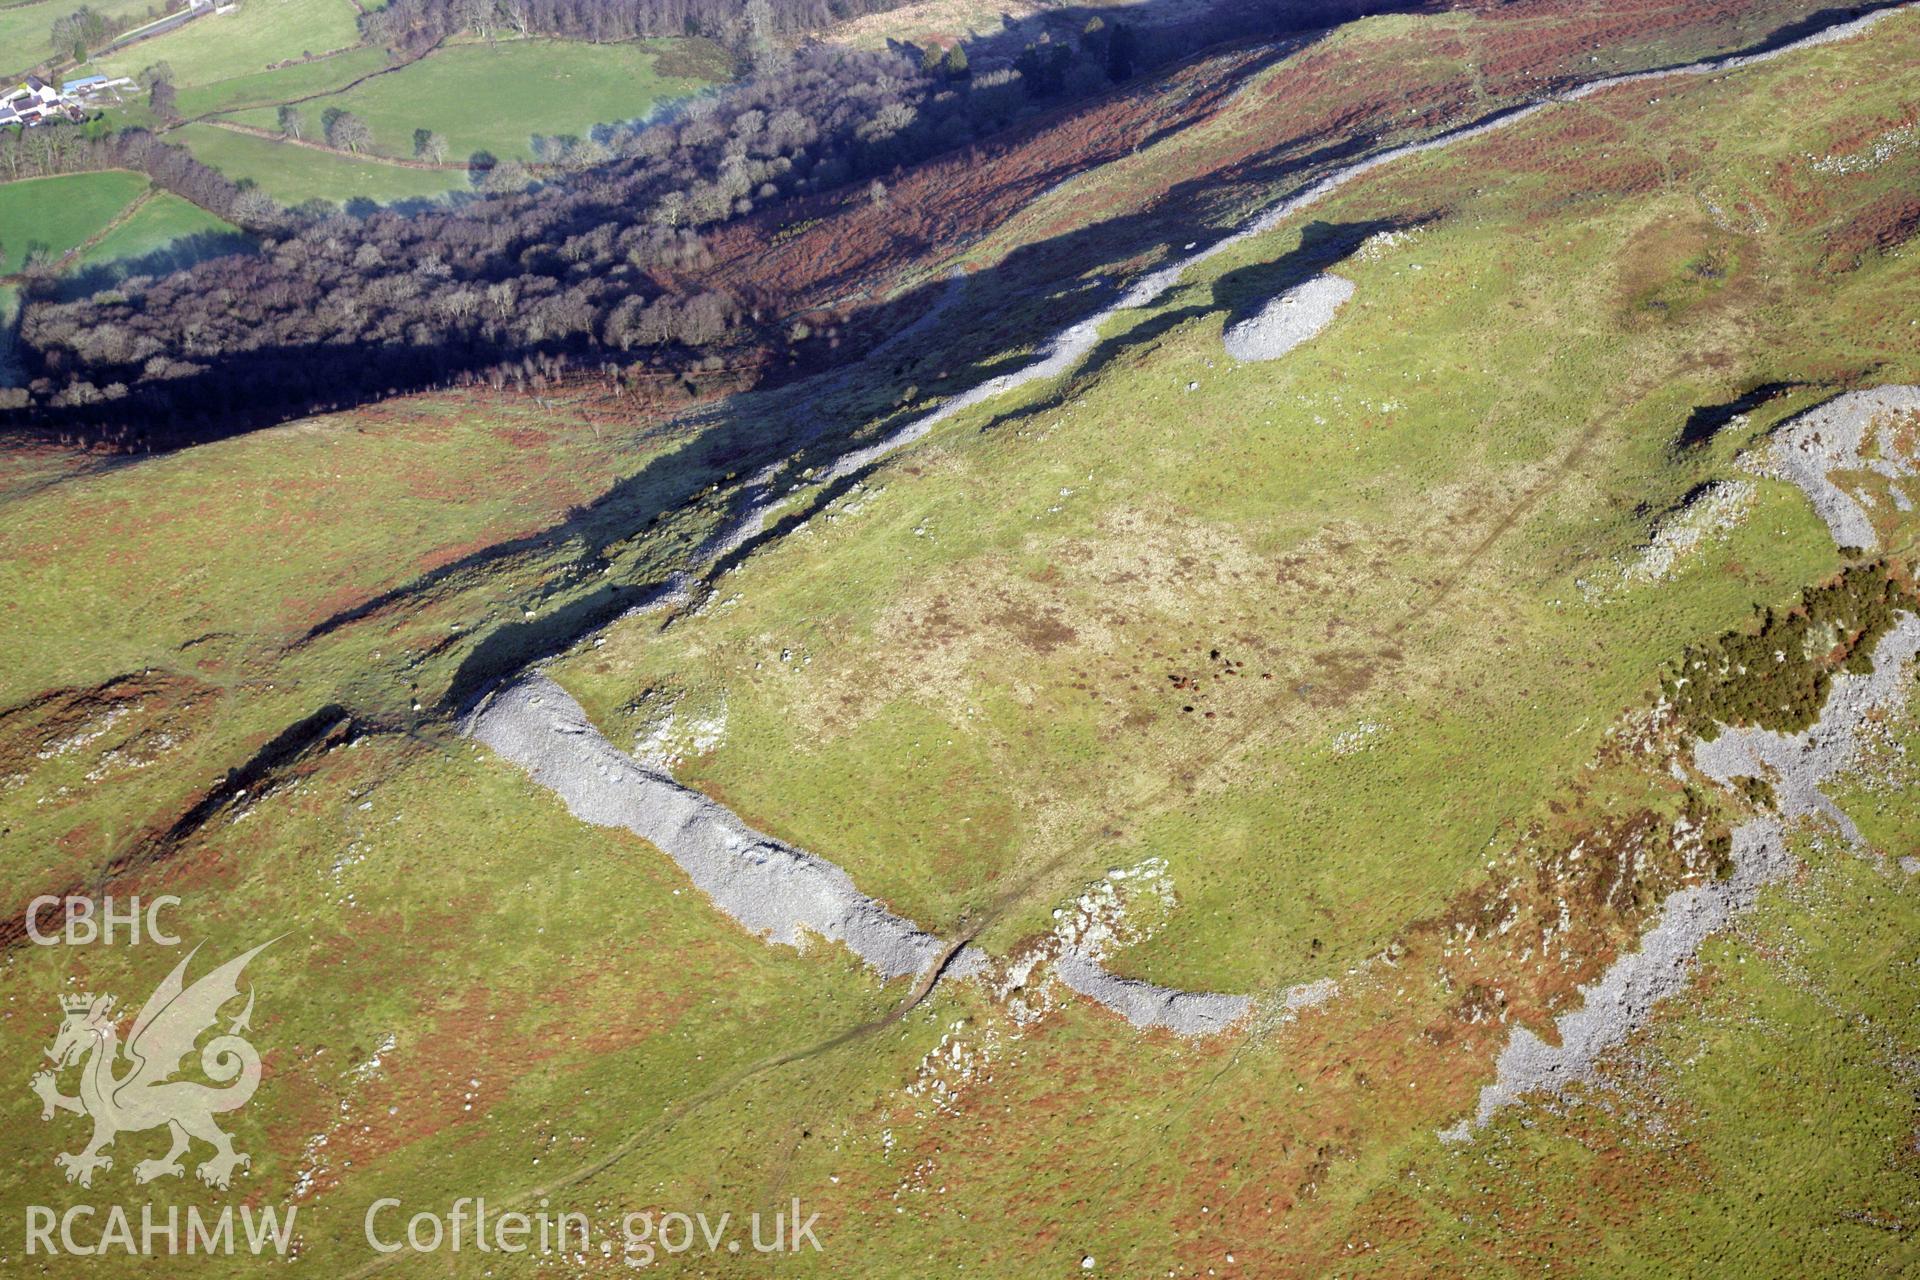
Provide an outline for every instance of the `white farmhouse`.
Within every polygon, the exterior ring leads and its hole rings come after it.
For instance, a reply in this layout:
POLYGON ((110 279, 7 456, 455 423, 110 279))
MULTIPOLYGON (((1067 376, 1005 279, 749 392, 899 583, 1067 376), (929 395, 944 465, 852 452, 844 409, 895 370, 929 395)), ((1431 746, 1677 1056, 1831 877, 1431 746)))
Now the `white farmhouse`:
POLYGON ((30 76, 13 89, 0 96, 0 127, 17 124, 30 127, 51 118, 75 118, 75 113, 69 102, 57 89, 34 76, 30 76))

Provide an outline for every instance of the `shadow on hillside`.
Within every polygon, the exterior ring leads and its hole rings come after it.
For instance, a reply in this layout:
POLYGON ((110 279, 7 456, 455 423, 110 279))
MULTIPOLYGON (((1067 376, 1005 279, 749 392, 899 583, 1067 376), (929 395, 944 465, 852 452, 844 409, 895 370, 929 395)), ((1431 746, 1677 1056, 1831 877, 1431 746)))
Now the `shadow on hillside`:
MULTIPOLYGON (((1166 308, 1142 323, 1097 344, 1070 375, 1075 382, 1096 377, 1124 353, 1152 347, 1164 335, 1193 320, 1211 314, 1221 314, 1223 329, 1257 314, 1277 296, 1341 263, 1374 234, 1406 230, 1432 222, 1431 214, 1401 218, 1370 219, 1347 223, 1310 222, 1302 228, 1297 248, 1271 262, 1251 264, 1224 274, 1213 283, 1207 302, 1166 308)), ((1044 401, 995 417, 986 429, 998 429, 1050 411, 1057 406, 1044 401)))
POLYGON ((1829 26, 1883 10, 1902 7, 1912 0, 1873 0, 1869 3, 1833 6, 1810 13, 1802 18, 1777 28, 1754 44, 1737 51, 1738 54, 1755 55, 1773 51, 1813 34, 1829 26))
MULTIPOLYGON (((315 629, 317 635, 514 557, 569 558, 592 587, 544 603, 537 618, 506 623, 470 642, 441 709, 452 712, 529 661, 557 650, 658 594, 660 583, 609 583, 597 573, 610 547, 703 494, 726 476, 785 459, 792 474, 829 463, 878 434, 853 438, 852 430, 888 413, 884 394, 912 384, 922 389, 915 403, 958 393, 996 374, 1024 367, 1032 355, 1003 357, 984 367, 968 364, 970 352, 1033 349, 1066 324, 1089 315, 1117 294, 1120 281, 1087 282, 1088 263, 1151 262, 1215 240, 1236 222, 1237 201, 1220 198, 1222 188, 1279 195, 1369 148, 1370 139, 1348 139, 1299 156, 1270 155, 1172 186, 1151 208, 1024 246, 995 266, 967 278, 963 300, 906 351, 891 343, 868 362, 753 393, 750 411, 739 398, 723 405, 697 439, 622 482, 574 517, 536 535, 493 547, 396 589, 315 629), (822 431, 808 425, 810 413, 841 423, 822 431)), ((1217 278, 1207 299, 1142 311, 1143 321, 1101 343, 1066 376, 1077 381, 1094 376, 1127 352, 1143 349, 1180 324, 1218 311, 1227 325, 1254 312, 1274 295, 1330 267, 1373 234, 1430 220, 1430 211, 1413 209, 1405 218, 1306 224, 1295 249, 1270 262, 1250 264, 1217 278)), ((868 467, 829 486, 703 574, 710 583, 769 539, 779 537, 871 475, 868 467)), ((932 283, 886 310, 887 314, 914 315, 929 305, 932 283)), ((1016 409, 990 420, 992 430, 1045 410, 1045 406, 1016 409)), ((910 416, 901 410, 882 431, 910 416)))
MULTIPOLYGON (((494 566, 525 556, 542 557, 566 551, 581 569, 598 564, 613 546, 706 492, 720 475, 785 460, 789 475, 832 464, 854 443, 844 431, 827 431, 810 440, 768 434, 765 413, 731 419, 723 413, 715 425, 682 448, 651 463, 561 525, 533 536, 500 544, 437 570, 320 624, 308 636, 313 638, 494 566)), ((1257 311, 1275 295, 1335 265, 1376 232, 1405 228, 1409 221, 1384 219, 1341 224, 1316 222, 1303 229, 1300 245, 1274 261, 1240 268, 1215 280, 1207 303, 1168 308, 1124 334, 1103 341, 1068 377, 1093 377, 1124 352, 1145 347, 1176 326, 1211 312, 1226 312, 1227 323, 1257 311)), ((528 620, 503 623, 483 636, 462 659, 441 710, 456 712, 502 677, 659 595, 659 583, 601 582, 528 620)), ((765 543, 782 537, 870 478, 884 460, 859 469, 808 496, 806 504, 776 521, 700 574, 701 583, 713 583, 765 543)), ((844 370, 777 393, 781 401, 817 403, 821 393, 857 398, 860 392, 844 370)), ((993 418, 990 429, 1045 410, 1030 406, 993 418)), ((873 435, 882 436, 916 415, 898 410, 873 435)), ((979 277, 967 282, 966 314, 975 312, 979 277)), ((865 423, 872 414, 848 404, 849 421, 865 423)), ((971 386, 985 380, 975 369, 964 381, 971 386)), ((868 371, 884 380, 890 370, 868 371)))
POLYGON ((72 301, 119 285, 125 280, 138 276, 163 276, 217 257, 256 252, 259 244, 251 234, 237 231, 204 231, 177 239, 143 255, 93 264, 60 278, 52 287, 49 296, 57 301, 72 301))
POLYGON ((397 214, 408 217, 430 213, 442 213, 479 203, 484 197, 479 192, 457 188, 435 196, 408 197, 384 203, 362 196, 350 197, 338 205, 341 215, 362 221, 379 214, 397 214))
MULTIPOLYGON (((577 587, 547 596, 535 617, 448 642, 465 650, 440 711, 455 710, 501 677, 647 600, 659 584, 612 582, 601 572, 620 545, 734 476, 786 459, 795 472, 830 462, 874 437, 855 433, 878 418, 905 419, 900 389, 916 385, 915 403, 964 391, 993 371, 970 364, 970 353, 1033 347, 1112 297, 1120 283, 1087 284, 1088 264, 1161 261, 1223 235, 1255 192, 1271 198, 1370 148, 1372 139, 1350 138, 1298 155, 1272 153, 1172 186, 1149 208, 1021 247, 999 263, 966 279, 963 301, 908 344, 883 345, 883 339, 926 311, 945 282, 933 282, 873 312, 869 341, 848 346, 878 354, 737 397, 705 415, 693 438, 544 531, 485 548, 317 624, 306 638, 314 639, 516 561, 570 564, 577 587)), ((1196 316, 1222 310, 1229 322, 1349 254, 1365 237, 1404 221, 1309 224, 1296 249, 1269 263, 1245 266, 1218 279, 1207 302, 1167 307, 1100 345, 1068 376, 1085 378, 1196 316)), ((223 396, 285 378, 320 408, 340 408, 420 384, 449 353, 445 347, 397 347, 326 352, 307 348, 265 352, 229 364, 223 396), (351 361, 352 375, 341 385, 342 361, 351 361)), ((712 570, 722 572, 761 541, 791 528, 804 514, 796 512, 712 570)), ((865 477, 858 472, 810 499, 813 511, 865 477)), ((995 423, 1018 420, 1019 410, 995 423)))
POLYGON ((17 387, 24 378, 24 369, 16 349, 17 331, 19 320, 17 305, 0 290, 0 388, 17 387))
MULTIPOLYGON (((448 328, 424 335, 415 333, 352 346, 318 342, 194 358, 175 378, 135 383, 129 393, 80 384, 65 404, 36 403, 25 409, 0 413, 0 430, 36 438, 87 441, 122 450, 153 451, 200 443, 314 414, 345 410, 400 394, 457 386, 521 361, 550 371, 563 361, 573 374, 595 371, 606 361, 632 359, 599 346, 588 336, 505 347, 448 328)), ((1142 0, 1135 4, 1078 5, 983 36, 983 51, 997 41, 1021 44, 1045 34, 1083 32, 1097 19, 1106 27, 1141 31, 1135 77, 1116 86, 1061 86, 1038 99, 1043 108, 1145 85, 1145 75, 1224 41, 1322 35, 1333 24, 1376 13, 1441 8, 1441 0, 1301 0, 1281 8, 1260 0, 1233 0, 1196 10, 1187 0, 1142 0)), ((84 296, 87 287, 110 287, 115 281, 100 273, 47 296, 58 300, 84 296)), ((344 215, 354 218, 374 212, 370 201, 348 200, 344 215)), ((709 352, 668 350, 667 358, 691 365, 709 352)), ((767 346, 778 345, 777 324, 756 335, 767 346)), ((883 332, 892 318, 882 314, 867 321, 883 332)), ((518 265, 505 261, 498 279, 513 278, 518 265)), ((909 299, 899 311, 912 315, 921 302, 909 299)))
POLYGON ((1801 389, 1808 384, 1798 381, 1770 381, 1755 386, 1730 400, 1716 404, 1696 407, 1689 415, 1675 443, 1677 449, 1693 449, 1704 445, 1734 420, 1789 392, 1801 389))
MULTIPOLYGON (((1347 257, 1371 236, 1381 232, 1407 229, 1427 219, 1379 219, 1339 224, 1315 222, 1303 227, 1299 246, 1271 262, 1250 265, 1225 274, 1213 282, 1208 303, 1173 307, 1152 314, 1146 321, 1100 343, 1064 376, 1069 384, 1096 377, 1124 353, 1151 347, 1160 337, 1187 322, 1209 314, 1224 313, 1224 323, 1229 325, 1258 312, 1275 296, 1314 277, 1347 257)), ((832 502, 864 484, 886 462, 885 458, 851 473, 814 495, 806 507, 782 518, 713 566, 706 576, 711 582, 743 561, 760 545, 790 533, 832 502)), ((1057 397, 1043 395, 1037 403, 992 416, 982 430, 995 430, 1057 409, 1057 397)), ((803 452, 794 464, 798 469, 829 464, 833 459, 825 446, 803 452)), ((996 372, 1013 372, 1035 357, 1029 357, 995 366, 996 372)))
MULTIPOLYGON (((1165 62, 1169 50, 1188 50, 1252 38, 1269 38, 1297 34, 1381 14, 1441 11, 1449 7, 1447 0, 1293 0, 1283 5, 1270 0, 1216 0, 1212 3, 1195 3, 1191 0, 1142 0, 1129 4, 1076 4, 1018 16, 1002 10, 993 29, 973 31, 960 41, 975 72, 1012 64, 1030 45, 1079 41, 1091 24, 1128 29, 1144 60, 1165 62)), ((918 61, 927 53, 924 45, 888 38, 887 46, 918 61)))
MULTIPOLYGON (((1160 253, 1181 254, 1188 243, 1209 243, 1238 225, 1218 210, 1219 174, 1174 185, 1151 209, 1095 224, 1017 250, 998 265, 964 278, 965 294, 908 351, 883 338, 869 359, 725 402, 709 414, 713 423, 684 448, 651 463, 558 526, 472 554, 323 622, 310 638, 521 557, 569 556, 577 567, 595 572, 610 548, 692 500, 729 474, 746 474, 783 459, 790 475, 830 465, 844 453, 887 434, 915 415, 888 397, 907 385, 921 386, 920 407, 1026 365, 1047 336, 1109 303, 1122 285, 1117 280, 1090 287, 1083 278, 1087 264, 1160 253), (983 349, 1029 351, 974 366, 966 354, 983 349), (855 440, 851 432, 880 421, 855 440)), ((1347 256, 1370 235, 1424 219, 1309 224, 1298 247, 1275 261, 1233 270, 1214 283, 1212 304, 1171 309, 1100 345, 1068 376, 1089 377, 1115 358, 1205 311, 1225 310, 1230 322, 1347 256)), ((498 679, 647 601, 659 584, 599 583, 528 620, 501 623, 465 654, 441 711, 457 711, 498 679)), ((1234 169, 1228 180, 1247 189, 1290 189, 1365 148, 1363 139, 1316 149, 1304 157, 1253 162, 1234 169)), ((869 477, 870 466, 832 484, 704 573, 711 582, 770 539, 777 538, 869 477)), ((925 310, 946 282, 929 283, 886 310, 909 315, 925 310)), ((902 325, 883 322, 880 333, 899 333, 902 325)))

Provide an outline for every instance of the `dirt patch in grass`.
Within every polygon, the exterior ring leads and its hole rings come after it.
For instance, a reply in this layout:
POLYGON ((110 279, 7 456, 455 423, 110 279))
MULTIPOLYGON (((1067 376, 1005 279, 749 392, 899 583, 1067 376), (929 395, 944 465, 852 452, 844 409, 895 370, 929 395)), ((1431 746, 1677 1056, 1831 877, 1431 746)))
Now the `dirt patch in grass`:
POLYGON ((1703 216, 1666 215, 1645 224, 1629 239, 1619 260, 1616 293, 1622 315, 1643 321, 1672 322, 1713 310, 1739 307, 1750 301, 1744 251, 1739 238, 1726 232, 1703 216))
POLYGON ((1013 607, 990 617, 988 621, 1016 638, 1027 648, 1037 653, 1046 654, 1076 641, 1078 632, 1065 622, 1063 611, 1057 608, 1042 610, 1013 607))

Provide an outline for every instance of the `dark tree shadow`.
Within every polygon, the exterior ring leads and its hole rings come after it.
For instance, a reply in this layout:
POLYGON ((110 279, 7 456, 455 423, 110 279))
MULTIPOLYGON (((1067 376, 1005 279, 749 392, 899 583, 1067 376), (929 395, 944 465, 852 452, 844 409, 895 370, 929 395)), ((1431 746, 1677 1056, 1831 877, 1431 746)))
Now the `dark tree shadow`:
MULTIPOLYGON (((396 588, 320 624, 308 636, 314 638, 494 565, 572 547, 578 565, 592 565, 617 543, 707 491, 721 472, 739 472, 784 459, 789 475, 832 463, 855 444, 844 430, 826 430, 807 440, 804 430, 785 435, 768 432, 764 414, 724 417, 697 439, 652 463, 558 527, 492 547, 396 588)), ((1300 245, 1276 260, 1236 269, 1215 281, 1208 303, 1168 308, 1125 333, 1103 341, 1066 377, 1069 382, 1095 377, 1123 353, 1157 341, 1161 335, 1199 316, 1225 310, 1231 318, 1256 311, 1275 295, 1324 271, 1377 232, 1407 228, 1409 221, 1381 219, 1350 223, 1311 223, 1302 233, 1300 245)), ((601 583, 530 620, 503 623, 484 635, 462 659, 440 710, 456 713, 502 677, 627 612, 661 598, 663 583, 601 583)), ((679 586, 699 592, 770 541, 778 540, 871 478, 884 459, 841 477, 679 586)), ((992 430, 1047 411, 1046 405, 1031 405, 993 417, 984 429, 992 430)), ((811 399, 820 392, 858 397, 857 388, 791 388, 786 400, 811 399)), ((881 437, 916 415, 904 408, 886 416, 868 438, 881 437)), ((738 493, 733 516, 766 494, 738 493)), ((845 375, 829 375, 820 382, 846 381, 845 375)), ((984 381, 978 369, 966 381, 984 381)))
POLYGON ((258 242, 251 234, 237 231, 204 231, 180 238, 142 255, 90 265, 63 277, 54 284, 47 295, 59 301, 73 301, 117 286, 123 281, 136 276, 160 276, 188 268, 216 257, 257 252, 258 242))

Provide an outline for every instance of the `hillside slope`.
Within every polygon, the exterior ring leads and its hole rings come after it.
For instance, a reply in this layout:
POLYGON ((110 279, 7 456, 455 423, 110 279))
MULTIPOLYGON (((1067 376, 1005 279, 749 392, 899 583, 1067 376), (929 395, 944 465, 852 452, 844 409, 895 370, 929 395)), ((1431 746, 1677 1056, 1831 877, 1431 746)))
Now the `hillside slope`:
MULTIPOLYGON (((86 1193, 51 1164, 82 1132, 16 1088, 0 1119, 33 1140, 0 1174, 6 1212, 79 1198, 297 1206, 300 1265, 330 1274, 619 1274, 624 1214, 818 1211, 821 1249, 779 1261, 792 1274, 1454 1274, 1897 1273, 1913 1264, 1916 1015, 1899 976, 1920 960, 1912 671, 1915 421, 1905 392, 1879 392, 1849 453, 1834 396, 1920 383, 1914 10, 1768 60, 1519 106, 1594 78, 1749 49, 1811 7, 1547 4, 1365 19, 1315 39, 1225 49, 892 182, 888 204, 819 201, 782 226, 747 218, 714 238, 710 280, 783 295, 845 345, 818 373, 754 363, 633 391, 597 381, 404 397, 110 468, 7 463, 0 731, 4 896, 177 894, 189 939, 221 959, 279 936, 255 963, 261 1093, 231 1126, 253 1162, 224 1194, 184 1178, 135 1188, 131 1169, 164 1139, 131 1133, 86 1193), (463 715, 534 668, 577 701, 610 748, 827 864, 928 942, 890 983, 844 946, 766 940, 717 909, 676 840, 592 821, 463 728, 463 715), (1687 957, 1665 1003, 1631 1008, 1583 1083, 1477 1113, 1519 1043, 1561 1047, 1670 904, 1720 899, 1744 908, 1687 957), (609 1255, 374 1254, 364 1220, 380 1196, 442 1214, 460 1196, 585 1212, 609 1255), (1786 774, 1741 781, 1731 746, 1845 723, 1854 750, 1818 783, 1853 835, 1786 774), (1081 963, 1164 988, 1247 998, 1219 1035, 1138 1029, 1081 963), (1437 137, 1290 208, 1283 201, 1388 149, 1437 137), (1741 877, 1753 823, 1781 831, 1768 875, 1741 877), (1719 759, 1695 748, 1733 717, 1719 759)), ((148 949, 44 949, 7 930, 4 1067, 30 1078, 69 986, 141 999, 178 957, 148 949)), ((700 1248, 669 1262, 714 1275, 763 1272, 767 1259, 700 1248)))

